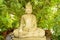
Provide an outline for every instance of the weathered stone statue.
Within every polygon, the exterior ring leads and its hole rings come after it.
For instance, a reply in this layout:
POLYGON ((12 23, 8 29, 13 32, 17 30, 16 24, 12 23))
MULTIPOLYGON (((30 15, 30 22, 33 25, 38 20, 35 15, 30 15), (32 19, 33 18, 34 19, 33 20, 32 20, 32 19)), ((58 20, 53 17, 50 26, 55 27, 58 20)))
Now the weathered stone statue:
POLYGON ((46 40, 45 33, 45 31, 43 29, 37 28, 37 21, 35 15, 31 14, 32 12, 32 5, 29 3, 31 2, 27 3, 26 7, 26 11, 24 12, 27 14, 22 15, 21 20, 20 27, 18 29, 14 30, 14 32, 13 33, 16 38, 13 38, 13 40, 19 40, 17 39, 22 40, 46 40))

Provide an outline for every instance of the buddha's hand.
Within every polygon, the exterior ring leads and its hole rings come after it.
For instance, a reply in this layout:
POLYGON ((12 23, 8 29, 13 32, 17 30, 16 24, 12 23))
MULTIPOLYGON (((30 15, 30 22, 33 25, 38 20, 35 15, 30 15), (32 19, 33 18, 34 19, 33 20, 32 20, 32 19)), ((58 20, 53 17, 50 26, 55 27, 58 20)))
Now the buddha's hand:
POLYGON ((23 32, 23 30, 21 29, 19 29, 19 32, 23 32))

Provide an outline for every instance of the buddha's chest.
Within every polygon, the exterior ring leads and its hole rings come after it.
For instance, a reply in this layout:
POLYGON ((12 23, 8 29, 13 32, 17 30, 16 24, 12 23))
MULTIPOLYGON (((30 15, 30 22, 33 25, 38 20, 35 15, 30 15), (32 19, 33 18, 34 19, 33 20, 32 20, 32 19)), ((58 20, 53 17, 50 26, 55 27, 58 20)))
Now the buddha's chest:
POLYGON ((24 19, 25 23, 25 27, 30 28, 28 27, 33 27, 34 23, 32 22, 34 21, 32 16, 26 16, 24 19))
POLYGON ((33 23, 33 17, 31 16, 26 16, 24 19, 24 20, 26 24, 30 24, 33 23))

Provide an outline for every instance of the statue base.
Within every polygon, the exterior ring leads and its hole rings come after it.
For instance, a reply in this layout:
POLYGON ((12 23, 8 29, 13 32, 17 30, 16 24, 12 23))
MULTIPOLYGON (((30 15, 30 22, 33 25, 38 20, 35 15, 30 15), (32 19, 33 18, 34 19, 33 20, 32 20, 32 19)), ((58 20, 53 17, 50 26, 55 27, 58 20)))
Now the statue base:
POLYGON ((46 40, 46 37, 24 37, 22 38, 13 38, 13 40, 46 40))

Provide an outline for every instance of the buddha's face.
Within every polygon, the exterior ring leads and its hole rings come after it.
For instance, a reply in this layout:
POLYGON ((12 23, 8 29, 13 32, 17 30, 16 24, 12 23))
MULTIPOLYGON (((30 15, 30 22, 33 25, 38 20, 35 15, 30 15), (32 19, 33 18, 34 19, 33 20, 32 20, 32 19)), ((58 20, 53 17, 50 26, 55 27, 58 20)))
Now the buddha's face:
POLYGON ((32 7, 26 7, 26 13, 32 13, 32 7))
POLYGON ((28 4, 27 3, 25 11, 27 14, 31 14, 32 12, 32 5, 28 4))

